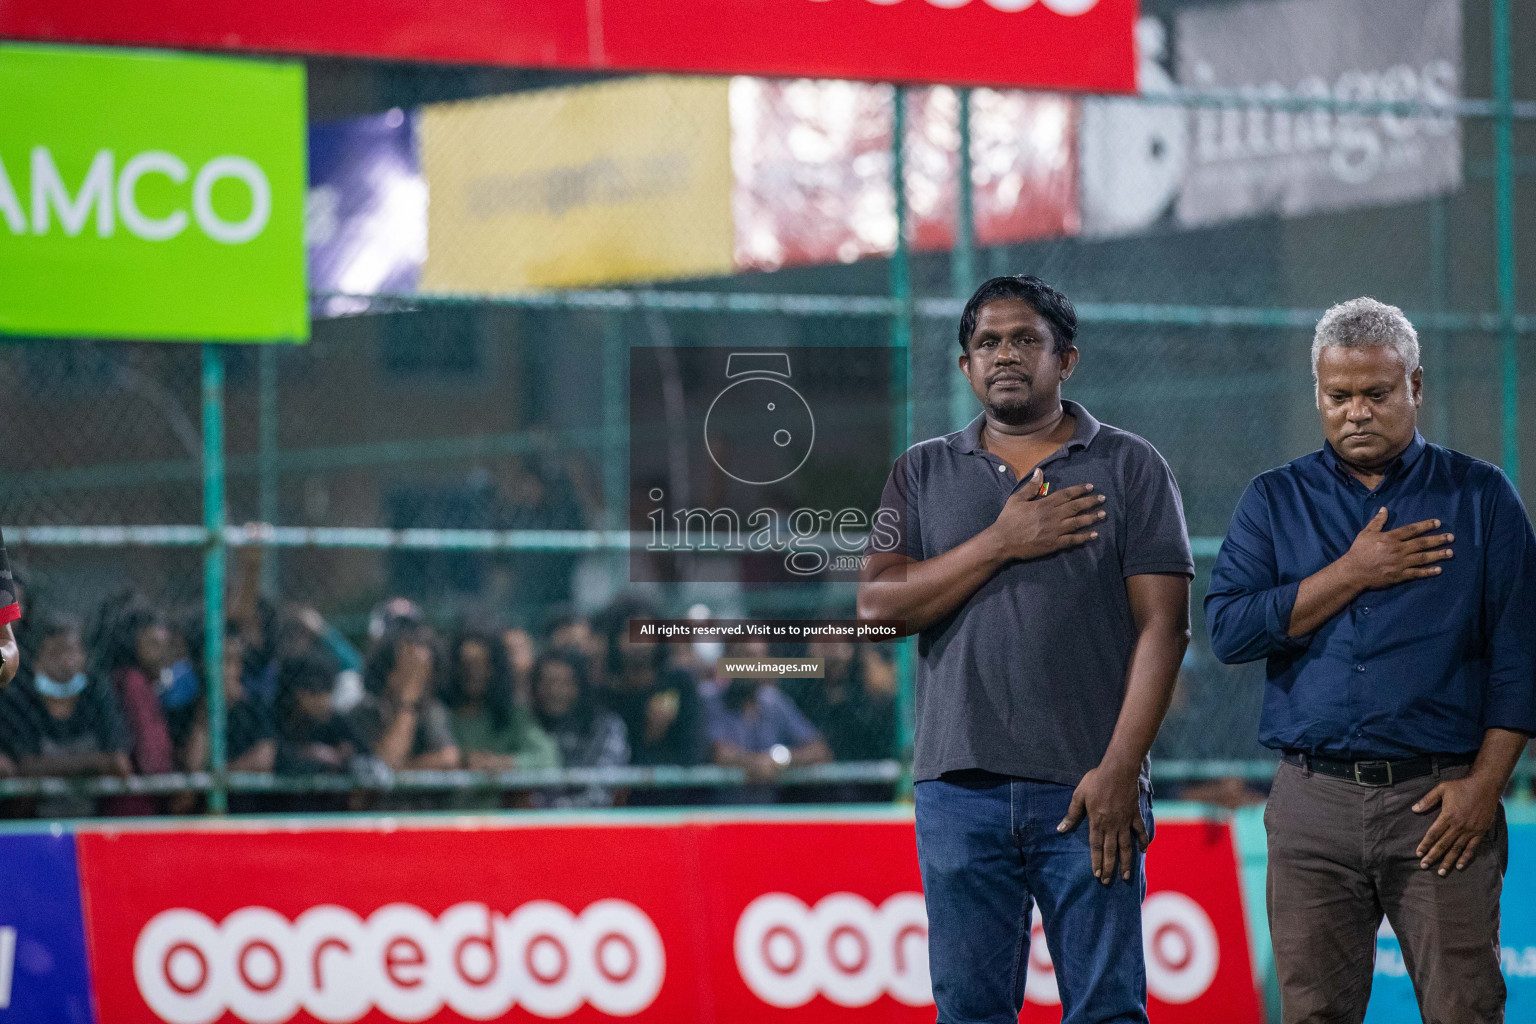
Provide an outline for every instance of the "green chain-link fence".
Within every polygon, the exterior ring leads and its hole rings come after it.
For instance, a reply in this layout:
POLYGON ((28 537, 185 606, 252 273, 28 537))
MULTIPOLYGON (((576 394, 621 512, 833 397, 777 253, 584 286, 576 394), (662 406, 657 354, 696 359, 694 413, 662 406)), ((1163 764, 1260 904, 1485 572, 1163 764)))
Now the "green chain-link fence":
MULTIPOLYGON (((1103 419, 1148 437, 1168 459, 1180 482, 1197 559, 1195 633, 1172 711, 1154 750, 1160 781, 1265 777, 1271 762, 1255 739, 1262 669, 1216 664, 1197 607, 1230 513, 1249 478, 1318 445, 1307 352, 1312 323, 1327 304, 1364 293, 1402 305, 1421 331, 1426 395, 1421 424, 1429 438, 1501 464, 1533 494, 1532 359, 1536 314, 1516 306, 1536 282, 1536 80, 1510 64, 1511 42, 1533 16, 1501 3, 1463 5, 1463 92, 1488 99, 1454 101, 1457 180, 1425 197, 1284 215, 1270 211, 1194 227, 1163 216, 1134 231, 1078 231, 1013 242, 978 237, 976 160, 934 161, 945 145, 982 160, 975 134, 995 98, 953 93, 956 135, 913 140, 911 125, 932 126, 911 91, 887 89, 875 99, 896 105, 876 174, 905 174, 906 187, 886 212, 899 227, 884 250, 877 224, 854 262, 754 271, 658 286, 473 295, 361 295, 346 316, 317 320, 307 347, 206 347, 19 340, 0 349, 0 396, 8 422, 0 516, 28 608, 79 615, 82 643, 103 688, 136 660, 120 635, 151 620, 165 623, 163 662, 196 677, 145 679, 165 718, 171 759, 122 777, 83 763, 73 781, 39 777, 32 754, 69 745, 13 692, 0 719, 3 814, 405 806, 525 805, 542 793, 670 793, 691 801, 744 781, 740 769, 648 763, 561 769, 536 761, 382 771, 368 762, 282 762, 285 722, 272 660, 311 649, 344 675, 369 676, 370 616, 390 596, 410 597, 444 636, 482 619, 516 662, 524 632, 536 655, 574 614, 604 626, 603 610, 635 595, 628 579, 627 353, 635 346, 892 346, 905 353, 906 395, 890 409, 910 441, 953 430, 974 413, 954 367, 956 322, 964 294, 992 273, 1039 273, 1078 302, 1082 365, 1065 392, 1103 419), (922 189, 952 173, 960 222, 942 248, 921 243, 922 217, 940 216, 922 189), (228 646, 243 658, 243 688, 202 687, 228 646), (251 753, 269 738, 280 750, 274 761, 251 753)), ((897 643, 860 670, 852 704, 830 709, 847 735, 887 735, 886 749, 785 775, 806 798, 890 795, 908 746, 909 659, 897 643)), ((544 74, 314 61, 311 104, 318 118, 576 82, 544 74)), ((1390 133, 1448 112, 1391 94, 1310 100, 1173 87, 1115 108, 1175 119, 1195 138, 1204 113, 1274 125, 1310 115, 1390 133)), ((717 614, 852 617, 851 583, 770 587, 668 584, 644 588, 642 609, 679 616, 701 603, 717 614)), ((116 721, 78 729, 83 743, 130 752, 134 705, 119 698, 116 721)), ((1195 5, 1161 3, 1147 11, 1170 22, 1195 5)), ((108 715, 106 693, 78 714, 108 715)))

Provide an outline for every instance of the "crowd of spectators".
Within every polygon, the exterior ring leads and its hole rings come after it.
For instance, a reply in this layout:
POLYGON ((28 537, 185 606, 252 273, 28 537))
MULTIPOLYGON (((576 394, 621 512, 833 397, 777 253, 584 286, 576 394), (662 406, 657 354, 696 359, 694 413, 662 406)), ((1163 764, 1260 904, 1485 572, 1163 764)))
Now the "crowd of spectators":
MULTIPOLYGON (((866 783, 791 789, 772 785, 787 767, 831 761, 890 758, 895 746, 896 671, 881 651, 867 644, 829 643, 780 649, 749 643, 714 651, 702 645, 631 642, 627 622, 653 613, 636 603, 620 603, 597 615, 558 614, 535 631, 468 619, 440 630, 417 603, 397 596, 374 609, 364 641, 354 645, 311 608, 269 602, 257 596, 254 566, 247 565, 230 604, 222 661, 225 757, 230 771, 278 778, 343 776, 354 784, 236 789, 230 809, 253 811, 528 807, 565 808, 634 804, 892 798, 892 785, 866 783), (469 775, 458 788, 393 789, 388 782, 400 770, 515 771, 707 764, 744 768, 747 785, 731 787, 652 788, 589 784, 501 787, 469 775), (821 657, 826 677, 781 680, 722 677, 721 657, 821 657)), ((69 609, 28 607, 16 627, 22 667, 0 694, 0 778, 156 775, 207 770, 211 751, 201 608, 183 617, 166 614, 135 593, 126 591, 81 617, 69 609)), ((189 813, 202 809, 204 796, 196 791, 94 797, 72 791, 62 796, 0 798, 2 816, 189 813)))

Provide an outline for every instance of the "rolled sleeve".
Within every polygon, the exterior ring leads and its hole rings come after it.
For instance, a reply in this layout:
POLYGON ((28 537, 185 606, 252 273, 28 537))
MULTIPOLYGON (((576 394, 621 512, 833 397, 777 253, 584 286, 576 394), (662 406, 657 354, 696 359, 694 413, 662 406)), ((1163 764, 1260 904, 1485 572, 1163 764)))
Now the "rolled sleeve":
POLYGON ((1204 604, 1212 650, 1223 664, 1236 664, 1308 648, 1311 634, 1298 637, 1289 636, 1289 625, 1301 582, 1281 583, 1270 525, 1269 502, 1260 480, 1255 480, 1243 495, 1217 557, 1204 604))
POLYGON ((1488 641, 1489 673, 1483 727, 1511 729, 1536 736, 1536 537, 1520 498, 1507 478, 1501 472, 1496 486, 1489 488, 1493 499, 1485 561, 1484 615, 1490 626, 1488 641))

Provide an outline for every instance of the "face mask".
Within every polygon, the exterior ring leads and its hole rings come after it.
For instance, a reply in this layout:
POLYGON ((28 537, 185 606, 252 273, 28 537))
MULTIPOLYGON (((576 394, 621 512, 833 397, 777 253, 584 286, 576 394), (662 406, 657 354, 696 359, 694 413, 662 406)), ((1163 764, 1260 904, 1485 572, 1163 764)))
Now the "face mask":
POLYGON ((37 691, 43 696, 55 699, 68 699, 76 696, 82 692, 87 685, 87 677, 84 672, 77 673, 71 678, 64 682, 57 682, 39 671, 34 674, 34 681, 37 691))

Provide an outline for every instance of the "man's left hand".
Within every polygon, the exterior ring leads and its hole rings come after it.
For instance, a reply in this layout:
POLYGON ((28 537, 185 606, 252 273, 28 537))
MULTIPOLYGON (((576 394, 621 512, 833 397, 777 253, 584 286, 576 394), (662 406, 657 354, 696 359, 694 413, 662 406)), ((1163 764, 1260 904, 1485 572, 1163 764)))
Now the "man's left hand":
POLYGON ((1417 848, 1416 855, 1421 858, 1421 868, 1438 867, 1438 875, 1446 877, 1453 865, 1458 871, 1470 863, 1477 848, 1494 823, 1503 787, 1474 773, 1464 778, 1439 783, 1413 806, 1413 812, 1424 813, 1439 805, 1440 813, 1417 848))
POLYGON ((1075 790, 1066 816, 1056 828, 1060 834, 1076 828, 1086 814, 1089 825, 1089 844, 1094 876, 1106 885, 1112 882, 1118 865, 1123 879, 1129 882, 1134 862, 1133 833, 1137 848, 1144 851, 1149 841, 1139 804, 1139 765, 1123 767, 1105 762, 1086 774, 1075 790))

